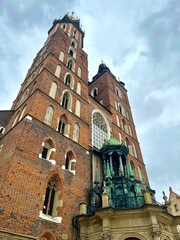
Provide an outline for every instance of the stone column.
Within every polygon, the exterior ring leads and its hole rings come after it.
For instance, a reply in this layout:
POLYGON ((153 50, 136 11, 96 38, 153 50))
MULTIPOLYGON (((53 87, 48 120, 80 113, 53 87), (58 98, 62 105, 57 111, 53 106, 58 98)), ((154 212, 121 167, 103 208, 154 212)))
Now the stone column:
POLYGON ((109 153, 110 165, 110 170, 112 177, 114 174, 114 173, 112 161, 112 152, 109 153))
POLYGON ((82 202, 79 204, 80 208, 80 215, 83 214, 87 214, 87 203, 86 202, 82 202))

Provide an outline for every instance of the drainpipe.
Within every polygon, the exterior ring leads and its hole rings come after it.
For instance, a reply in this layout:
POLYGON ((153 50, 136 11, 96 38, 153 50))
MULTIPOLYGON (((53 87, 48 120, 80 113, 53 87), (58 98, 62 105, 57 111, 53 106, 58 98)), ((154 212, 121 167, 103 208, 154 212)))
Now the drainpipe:
POLYGON ((80 228, 78 223, 77 218, 75 215, 72 219, 73 228, 74 226, 76 230, 76 240, 79 240, 80 238, 80 228))

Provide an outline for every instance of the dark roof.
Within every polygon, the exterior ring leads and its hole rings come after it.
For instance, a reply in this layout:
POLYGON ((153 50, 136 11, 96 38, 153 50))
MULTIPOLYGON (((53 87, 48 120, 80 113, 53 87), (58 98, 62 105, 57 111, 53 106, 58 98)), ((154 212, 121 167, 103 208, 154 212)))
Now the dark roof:
POLYGON ((14 110, 4 110, 0 111, 0 126, 5 127, 6 127, 11 117, 14 112, 14 110))
POLYGON ((97 79, 106 72, 117 82, 124 88, 125 88, 125 83, 121 81, 118 81, 114 75, 112 74, 110 70, 105 63, 102 63, 99 65, 98 72, 92 79, 92 82, 89 82, 89 85, 97 79))
POLYGON ((61 18, 57 19, 54 19, 52 28, 48 31, 50 31, 57 23, 72 23, 82 34, 84 38, 84 33, 85 35, 84 30, 83 32, 80 26, 80 19, 73 19, 71 18, 66 14, 63 18, 59 19, 61 18))

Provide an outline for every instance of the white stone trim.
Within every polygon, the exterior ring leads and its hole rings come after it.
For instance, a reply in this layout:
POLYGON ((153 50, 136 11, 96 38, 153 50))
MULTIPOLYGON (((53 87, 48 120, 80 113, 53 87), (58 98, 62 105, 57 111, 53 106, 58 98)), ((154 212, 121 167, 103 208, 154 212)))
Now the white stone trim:
POLYGON ((42 144, 43 148, 45 145, 45 143, 43 141, 42 144))
POLYGON ((75 175, 76 174, 76 170, 72 170, 69 172, 71 172, 75 175))
POLYGON ((39 153, 39 158, 42 158, 42 153, 39 153))
POLYGON ((56 161, 52 159, 50 160, 46 160, 49 161, 51 164, 56 165, 56 161))
POLYGON ((40 210, 39 217, 45 220, 51 221, 57 223, 61 223, 62 221, 62 217, 53 217, 49 215, 47 215, 43 213, 42 214, 42 210, 41 212, 40 210))
POLYGON ((62 169, 65 170, 65 165, 62 165, 62 169))
POLYGON ((76 159, 71 159, 70 162, 72 163, 76 163, 76 159))
POLYGON ((32 121, 32 117, 28 115, 24 118, 31 121, 32 121))

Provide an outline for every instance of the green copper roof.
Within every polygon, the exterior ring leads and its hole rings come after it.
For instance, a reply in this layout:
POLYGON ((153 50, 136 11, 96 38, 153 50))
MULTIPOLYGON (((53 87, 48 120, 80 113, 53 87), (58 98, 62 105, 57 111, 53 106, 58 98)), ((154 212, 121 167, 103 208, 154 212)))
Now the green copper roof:
POLYGON ((117 146, 121 145, 121 143, 111 136, 110 139, 103 144, 103 147, 111 145, 113 146, 117 146))

